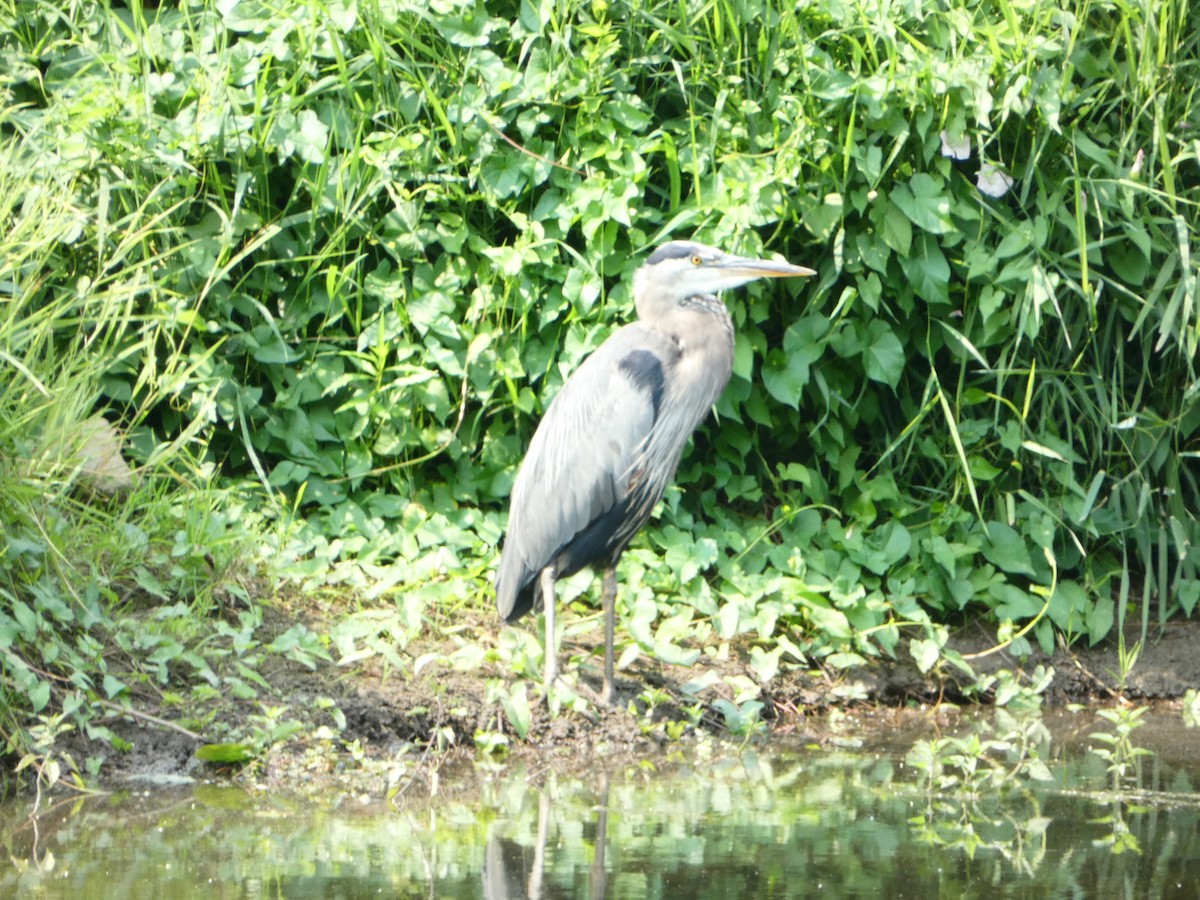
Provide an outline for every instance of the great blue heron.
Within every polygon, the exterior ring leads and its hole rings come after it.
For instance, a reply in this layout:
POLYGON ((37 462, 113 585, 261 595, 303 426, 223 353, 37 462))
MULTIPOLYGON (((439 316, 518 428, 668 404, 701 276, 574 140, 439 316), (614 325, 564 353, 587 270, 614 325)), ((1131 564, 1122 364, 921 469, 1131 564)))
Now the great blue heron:
POLYGON ((638 320, 617 330, 573 372, 552 402, 533 437, 513 487, 509 521, 496 580, 499 614, 510 624, 541 603, 546 626, 544 681, 547 699, 557 676, 554 587, 557 580, 592 564, 603 568, 605 660, 601 701, 610 705, 613 695, 613 652, 617 561, 632 538, 647 521, 675 473, 686 443, 722 392, 731 374, 735 348, 732 317, 715 293, 759 279, 814 275, 813 270, 783 262, 734 256, 702 244, 674 240, 656 249, 634 275, 633 292, 638 320))

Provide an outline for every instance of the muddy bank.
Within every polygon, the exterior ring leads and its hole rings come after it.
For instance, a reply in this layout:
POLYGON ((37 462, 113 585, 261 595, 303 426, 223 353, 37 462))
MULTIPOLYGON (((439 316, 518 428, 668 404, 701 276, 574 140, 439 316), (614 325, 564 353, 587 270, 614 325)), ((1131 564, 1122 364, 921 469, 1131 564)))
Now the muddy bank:
MULTIPOLYGON (((286 789, 340 782, 376 796, 395 790, 404 780, 429 779, 432 766, 452 763, 456 755, 474 756, 476 734, 502 735, 509 743, 502 753, 534 757, 547 766, 572 768, 596 759, 653 754, 679 740, 729 737, 721 716, 714 708, 721 686, 703 694, 706 705, 697 720, 693 698, 684 697, 679 687, 711 667, 721 676, 753 674, 747 660, 734 653, 720 664, 704 657, 692 667, 666 666, 646 657, 618 676, 616 708, 550 714, 535 701, 528 735, 518 739, 497 703, 487 703, 487 681, 506 676, 493 666, 466 673, 433 663, 415 675, 369 661, 356 669, 325 665, 315 671, 283 662, 262 673, 271 691, 254 702, 227 701, 219 716, 224 724, 253 723, 267 703, 286 708, 281 718, 297 724, 296 737, 278 744, 245 767, 200 762, 194 752, 211 735, 181 733, 146 716, 115 718, 106 724, 132 747, 122 754, 76 735, 71 751, 79 762, 98 754, 106 757, 101 777, 112 783, 235 775, 286 789), (662 699, 652 711, 638 697, 647 687, 657 688, 662 699)), ((904 656, 846 672, 798 669, 779 673, 762 691, 763 736, 824 742, 831 736, 824 713, 838 708, 862 729, 929 728, 928 710, 941 702, 947 716, 965 699, 954 669, 925 676, 904 656), (916 719, 902 710, 924 711, 916 719)), ((980 674, 1003 668, 1030 673, 1039 665, 1053 666, 1055 675, 1048 693, 1050 703, 1177 702, 1189 688, 1200 687, 1200 622, 1176 622, 1151 635, 1122 689, 1116 645, 1059 650, 1050 657, 1038 652, 1023 661, 1001 651, 980 655, 995 645, 985 628, 973 624, 954 636, 952 644, 980 674)), ((583 688, 599 689, 600 649, 577 643, 569 650, 573 656, 593 650, 579 677, 583 688)), ((427 644, 408 647, 411 660, 437 647, 427 644)), ((837 728, 844 733, 848 723, 843 715, 837 728)), ((145 710, 148 716, 167 716, 157 710, 145 710)))
MULTIPOLYGON (((1115 639, 1090 648, 1082 645, 1059 649, 1050 656, 1036 649, 1029 657, 1019 658, 1004 650, 992 651, 996 644, 994 632, 979 624, 968 625, 952 636, 949 645, 966 659, 977 674, 987 674, 1004 668, 1016 672, 1030 672, 1040 665, 1054 667, 1054 677, 1047 695, 1051 704, 1102 702, 1119 696, 1129 701, 1171 701, 1180 699, 1189 688, 1200 688, 1200 620, 1170 622, 1163 628, 1152 628, 1130 672, 1122 685, 1120 657, 1115 639)), ((865 669, 854 670, 848 677, 859 682, 874 701, 888 706, 911 701, 930 702, 942 697, 960 701, 955 671, 947 672, 949 682, 923 676, 909 660, 884 661, 865 669)), ((1129 625, 1126 635, 1140 635, 1140 625, 1129 625)))

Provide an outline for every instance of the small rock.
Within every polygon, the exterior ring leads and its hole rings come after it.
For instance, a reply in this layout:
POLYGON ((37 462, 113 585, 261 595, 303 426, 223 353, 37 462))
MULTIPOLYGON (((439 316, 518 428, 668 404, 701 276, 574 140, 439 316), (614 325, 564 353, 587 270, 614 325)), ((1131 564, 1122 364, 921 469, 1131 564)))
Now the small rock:
POLYGON ((81 480, 84 486, 95 493, 106 496, 122 495, 133 487, 133 471, 121 454, 121 437, 115 428, 102 416, 97 415, 85 420, 80 426, 79 464, 81 469, 81 480))

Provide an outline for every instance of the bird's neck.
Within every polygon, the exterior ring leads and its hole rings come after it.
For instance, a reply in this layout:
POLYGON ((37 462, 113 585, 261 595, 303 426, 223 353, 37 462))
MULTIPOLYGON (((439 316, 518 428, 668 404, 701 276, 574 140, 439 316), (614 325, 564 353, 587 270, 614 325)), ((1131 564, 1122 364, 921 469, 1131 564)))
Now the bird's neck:
POLYGON ((712 358, 714 362, 727 356, 732 360, 734 345, 734 331, 732 318, 726 306, 713 294, 691 296, 679 304, 655 325, 671 336, 684 353, 701 355, 712 358))

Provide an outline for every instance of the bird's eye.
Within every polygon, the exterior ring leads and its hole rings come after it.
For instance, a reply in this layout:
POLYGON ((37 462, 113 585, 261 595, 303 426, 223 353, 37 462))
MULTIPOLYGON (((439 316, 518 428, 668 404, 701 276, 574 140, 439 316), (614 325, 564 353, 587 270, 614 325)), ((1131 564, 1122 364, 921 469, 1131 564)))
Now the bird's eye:
POLYGON ((698 254, 696 254, 691 257, 691 263, 696 266, 700 266, 702 263, 702 257, 698 254))

